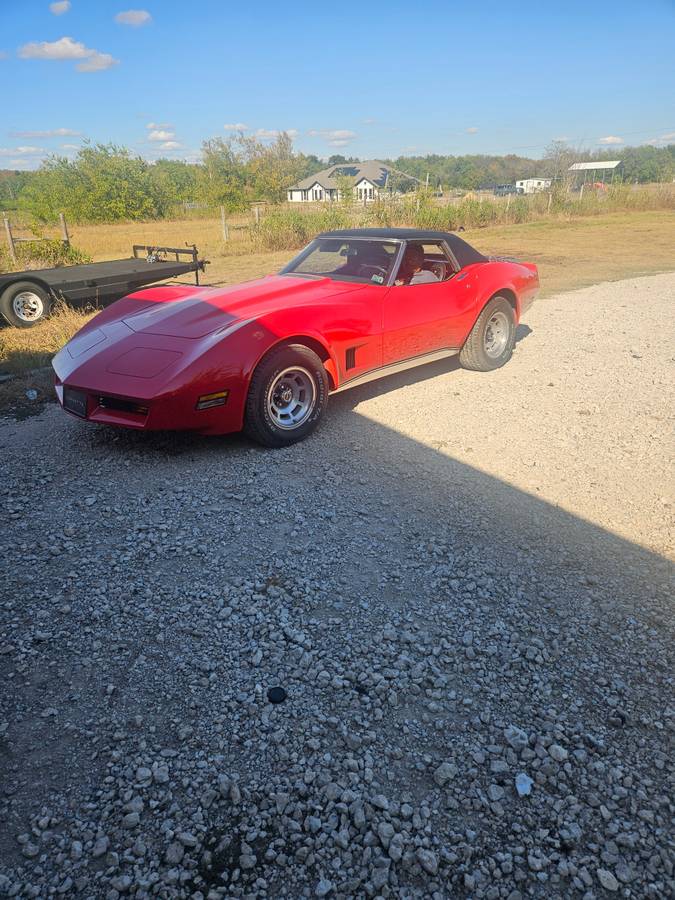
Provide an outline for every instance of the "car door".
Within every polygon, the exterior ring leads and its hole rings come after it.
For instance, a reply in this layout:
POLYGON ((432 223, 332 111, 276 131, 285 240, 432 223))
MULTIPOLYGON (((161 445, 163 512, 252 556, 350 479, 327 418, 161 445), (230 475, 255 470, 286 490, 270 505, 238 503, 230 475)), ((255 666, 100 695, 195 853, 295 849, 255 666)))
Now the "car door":
POLYGON ((463 339, 467 309, 472 303, 472 292, 467 289, 474 281, 461 272, 454 273, 455 263, 447 257, 446 280, 431 283, 394 285, 389 290, 384 302, 383 315, 383 364, 387 365, 440 350, 459 348, 463 339))
POLYGON ((339 380, 343 383, 382 367, 382 325, 384 304, 390 290, 385 286, 373 284, 357 285, 344 285, 344 293, 339 295, 339 302, 334 298, 330 311, 326 310, 321 328, 331 347, 337 363, 339 380))

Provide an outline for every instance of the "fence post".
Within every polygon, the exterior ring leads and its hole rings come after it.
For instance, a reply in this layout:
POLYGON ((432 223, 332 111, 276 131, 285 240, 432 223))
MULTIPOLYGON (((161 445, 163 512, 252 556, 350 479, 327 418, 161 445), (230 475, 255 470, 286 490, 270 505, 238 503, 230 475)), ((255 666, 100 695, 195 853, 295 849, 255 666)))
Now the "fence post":
POLYGON ((580 198, 580 202, 583 198, 583 195, 585 182, 583 182, 581 186, 579 200, 580 198))
POLYGON ((17 265, 17 259, 15 246, 11 228, 11 225, 6 213, 3 213, 4 225, 9 249, 10 257, 14 265, 17 265))
POLYGON ((548 197, 547 213, 550 213, 552 202, 552 192, 549 192, 548 197))
POLYGON ((69 235, 66 221, 65 216, 62 211, 59 215, 60 227, 61 225, 62 239, 64 244, 69 247, 70 243, 69 235))
POLYGON ((254 208, 254 213, 255 223, 257 227, 260 223, 260 208, 257 204, 254 208))
POLYGON ((220 207, 220 213, 222 230, 223 238, 224 242, 227 242, 229 238, 229 229, 225 217, 225 210, 223 204, 220 207))

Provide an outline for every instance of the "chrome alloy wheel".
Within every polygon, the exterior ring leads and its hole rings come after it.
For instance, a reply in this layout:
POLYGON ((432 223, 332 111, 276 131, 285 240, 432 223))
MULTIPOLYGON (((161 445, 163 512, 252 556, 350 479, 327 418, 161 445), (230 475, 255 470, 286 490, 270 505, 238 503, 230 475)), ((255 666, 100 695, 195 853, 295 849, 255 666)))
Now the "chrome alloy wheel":
POLYGON ((316 388, 314 380, 306 369, 298 367, 290 367, 281 372, 270 385, 267 391, 266 402, 268 414, 276 426, 285 430, 291 430, 299 427, 308 419, 314 409, 316 400, 316 388))
POLYGON ((15 315, 21 320, 27 322, 34 322, 40 319, 44 314, 44 304, 42 299, 38 294, 27 290, 17 293, 12 302, 15 315))
POLYGON ((487 322, 484 337, 484 348, 486 355, 492 359, 500 358, 505 349, 509 339, 510 325, 507 315, 501 311, 496 311, 487 322))

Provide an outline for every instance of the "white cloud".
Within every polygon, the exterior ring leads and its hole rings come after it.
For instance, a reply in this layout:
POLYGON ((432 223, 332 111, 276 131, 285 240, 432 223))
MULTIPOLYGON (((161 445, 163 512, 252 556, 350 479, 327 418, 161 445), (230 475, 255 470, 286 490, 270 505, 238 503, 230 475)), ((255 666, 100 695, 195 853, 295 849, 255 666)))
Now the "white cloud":
POLYGON ((59 2, 54 2, 50 4, 49 8, 52 13, 56 16, 62 15, 66 13, 70 10, 71 6, 70 0, 59 0, 59 2))
POLYGON ((171 140, 164 142, 160 144, 160 149, 169 150, 174 150, 179 149, 183 146, 179 142, 171 140))
POLYGON ((39 155, 44 153, 43 148, 31 146, 20 146, 12 148, 0 148, 0 156, 7 157, 7 156, 28 155, 39 155))
POLYGON ((97 71, 107 69, 119 62, 110 54, 86 47, 82 42, 76 41, 71 37, 65 36, 56 41, 50 42, 30 42, 22 46, 18 52, 19 57, 25 59, 70 60, 81 60, 76 67, 78 71, 85 72, 97 71))
POLYGON ((470 135, 472 135, 478 133, 479 129, 476 127, 470 127, 466 128, 466 133, 470 135))
POLYGON ((330 145, 336 147, 341 147, 345 146, 351 142, 357 137, 356 133, 350 130, 340 129, 320 129, 322 130, 313 129, 307 132, 311 137, 322 137, 330 145))
POLYGON ((119 24, 135 27, 139 27, 149 23, 152 21, 152 16, 145 10, 129 10, 127 11, 122 11, 115 15, 115 22, 119 24))
POLYGON ((364 125, 371 125, 376 124, 377 119, 370 117, 369 117, 362 120, 364 125))
POLYGON ((164 142, 172 140, 175 136, 175 132, 168 130, 159 129, 157 130, 152 130, 148 135, 148 140, 155 142, 164 142))
POLYGON ((624 142, 623 138, 614 135, 611 135, 600 138, 597 143, 603 145, 612 145, 623 144, 624 142))
POLYGON ((285 132, 292 139, 298 136, 299 133, 297 129, 283 129, 279 130, 273 129, 258 128, 254 136, 262 140, 270 140, 275 139, 285 132))
POLYGON ((114 59, 111 54, 95 52, 87 60, 77 65, 76 69, 81 72, 89 72, 106 70, 120 61, 114 59))
POLYGON ((223 126, 224 130, 229 131, 249 131, 249 126, 243 123, 228 123, 223 126))
POLYGON ((81 132, 66 128, 58 128, 49 130, 40 130, 13 132, 10 136, 16 138, 37 139, 57 137, 76 137, 81 135, 81 132))
POLYGON ((69 143, 65 143, 61 145, 61 149, 68 150, 79 150, 81 145, 69 143))
POLYGON ((669 132, 651 140, 647 141, 647 144, 654 146, 659 146, 675 142, 675 132, 669 132))
POLYGON ((153 130, 171 130, 175 127, 170 123, 159 123, 151 122, 146 125, 146 129, 153 130))

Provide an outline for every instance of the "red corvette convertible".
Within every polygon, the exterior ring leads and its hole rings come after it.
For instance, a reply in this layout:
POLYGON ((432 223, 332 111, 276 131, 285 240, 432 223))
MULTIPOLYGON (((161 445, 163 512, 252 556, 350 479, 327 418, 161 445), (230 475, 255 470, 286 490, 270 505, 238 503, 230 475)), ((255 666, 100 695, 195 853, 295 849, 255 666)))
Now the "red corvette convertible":
POLYGON ((154 287, 129 295, 103 310, 63 347, 53 361, 58 399, 66 411, 89 421, 149 430, 190 430, 211 435, 245 430, 254 440, 273 448, 291 444, 307 436, 323 417, 331 393, 457 353, 462 367, 482 371, 495 369, 508 362, 514 347, 516 324, 539 290, 536 265, 486 257, 453 233, 404 229, 361 229, 322 233, 277 275, 218 289, 185 285, 154 287))

